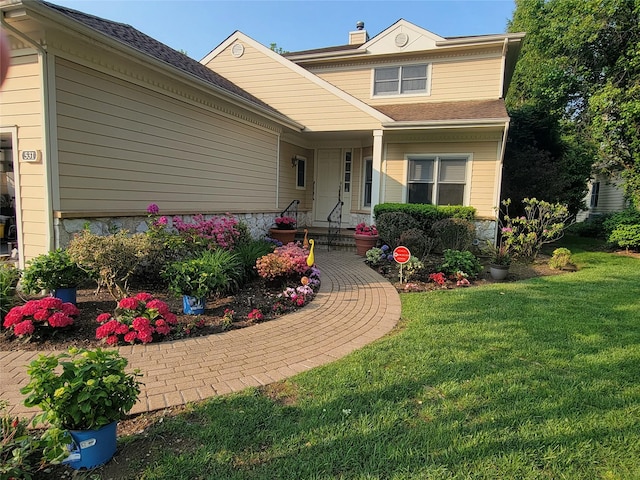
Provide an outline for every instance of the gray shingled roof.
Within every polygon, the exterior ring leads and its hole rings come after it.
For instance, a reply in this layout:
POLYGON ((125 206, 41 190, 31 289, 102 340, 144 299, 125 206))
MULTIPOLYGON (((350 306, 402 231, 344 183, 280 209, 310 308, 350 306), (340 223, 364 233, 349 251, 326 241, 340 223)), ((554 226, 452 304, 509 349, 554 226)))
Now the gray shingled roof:
POLYGON ((282 115, 275 109, 252 95, 225 78, 200 63, 126 24, 116 22, 43 1, 43 5, 111 38, 182 71, 229 92, 263 108, 282 115))

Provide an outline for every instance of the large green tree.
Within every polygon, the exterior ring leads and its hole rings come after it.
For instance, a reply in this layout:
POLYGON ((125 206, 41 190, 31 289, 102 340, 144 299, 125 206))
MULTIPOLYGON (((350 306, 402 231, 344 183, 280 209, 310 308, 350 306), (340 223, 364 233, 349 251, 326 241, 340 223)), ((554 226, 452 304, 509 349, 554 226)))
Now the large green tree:
POLYGON ((514 119, 511 139, 505 159, 505 187, 505 191, 519 190, 524 197, 534 195, 550 200, 568 202, 574 211, 577 199, 584 195, 584 182, 590 174, 590 167, 608 172, 621 171, 626 181, 626 192, 640 206, 640 0, 516 0, 516 7, 508 31, 525 31, 527 35, 507 100, 509 111, 514 119), (532 163, 544 158, 537 169, 529 164, 529 177, 518 178, 514 173, 528 154, 532 163), (536 183, 546 185, 546 192, 531 192, 536 183), (536 136, 521 131, 522 127, 535 129, 536 136), (532 174, 546 180, 532 182, 532 174), (536 124, 541 122, 543 126, 541 135, 536 124))

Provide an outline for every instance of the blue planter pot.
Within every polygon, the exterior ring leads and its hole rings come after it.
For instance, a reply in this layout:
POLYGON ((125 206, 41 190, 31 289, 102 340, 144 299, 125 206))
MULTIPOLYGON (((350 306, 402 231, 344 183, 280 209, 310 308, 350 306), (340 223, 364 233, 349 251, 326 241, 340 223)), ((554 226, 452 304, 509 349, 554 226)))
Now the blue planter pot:
POLYGON ((205 309, 206 299, 204 298, 199 298, 186 295, 183 295, 183 311, 185 314, 196 315, 204 314, 205 309))
POLYGON ((69 456, 62 462, 74 469, 80 469, 82 468, 91 469, 106 463, 112 458, 116 451, 117 436, 116 432, 117 422, 113 422, 97 430, 70 430, 73 441, 71 452, 69 456))
POLYGON ((60 299, 66 303, 71 303, 76 306, 77 302, 77 287, 71 288, 65 288, 55 289, 53 292, 53 296, 60 299))

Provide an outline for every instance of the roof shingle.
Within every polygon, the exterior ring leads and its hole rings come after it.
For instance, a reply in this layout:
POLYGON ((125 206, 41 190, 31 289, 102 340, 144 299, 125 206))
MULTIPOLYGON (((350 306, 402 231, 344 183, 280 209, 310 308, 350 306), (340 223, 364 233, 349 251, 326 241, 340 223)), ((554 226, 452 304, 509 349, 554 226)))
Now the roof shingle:
POLYGON ((413 104, 398 104, 373 106, 378 110, 396 121, 443 121, 497 119, 504 120, 508 119, 508 115, 503 98, 494 100, 467 101, 449 102, 440 102, 413 104))

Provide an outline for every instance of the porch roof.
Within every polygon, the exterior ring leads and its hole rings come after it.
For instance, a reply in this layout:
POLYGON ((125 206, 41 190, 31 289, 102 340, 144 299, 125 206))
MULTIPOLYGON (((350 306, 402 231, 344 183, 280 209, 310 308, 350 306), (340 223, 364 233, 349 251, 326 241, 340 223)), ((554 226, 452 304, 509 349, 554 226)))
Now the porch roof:
POLYGON ((489 120, 487 119, 507 121, 509 118, 503 98, 493 100, 466 101, 448 102, 441 102, 410 104, 398 104, 373 106, 378 110, 398 122, 417 121, 445 121, 468 120, 489 120))

